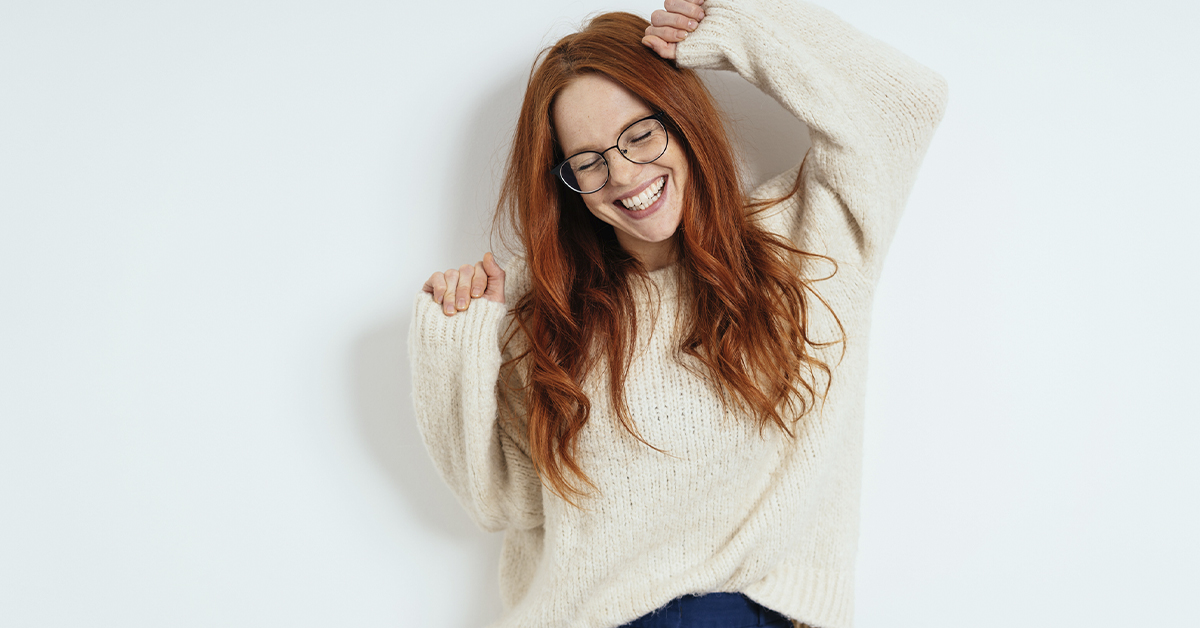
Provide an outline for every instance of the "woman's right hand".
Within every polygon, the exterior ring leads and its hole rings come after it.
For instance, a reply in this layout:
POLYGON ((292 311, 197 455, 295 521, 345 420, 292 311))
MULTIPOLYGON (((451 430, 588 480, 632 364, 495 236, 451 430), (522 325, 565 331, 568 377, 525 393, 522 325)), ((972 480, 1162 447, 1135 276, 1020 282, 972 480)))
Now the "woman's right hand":
POLYGON ((467 310, 472 299, 483 298, 499 303, 504 304, 504 271, 496 262, 491 252, 484 254, 483 260, 473 265, 464 265, 456 269, 433 273, 421 290, 432 295, 434 301, 442 305, 445 316, 453 316, 456 312, 467 310))

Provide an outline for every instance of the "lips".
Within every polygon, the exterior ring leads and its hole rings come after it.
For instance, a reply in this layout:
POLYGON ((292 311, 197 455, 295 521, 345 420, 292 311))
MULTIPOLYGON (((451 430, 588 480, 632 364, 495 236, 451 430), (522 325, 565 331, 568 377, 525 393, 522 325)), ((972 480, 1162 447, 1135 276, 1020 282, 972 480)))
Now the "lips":
POLYGON ((669 192, 666 186, 668 176, 664 175, 649 181, 642 185, 634 192, 613 202, 615 206, 621 210, 624 215, 636 220, 644 219, 655 213, 664 203, 669 192))
POLYGON ((640 191, 635 194, 617 200, 626 209, 632 211, 643 211, 653 204, 660 196, 665 184, 665 176, 655 179, 642 186, 640 191))

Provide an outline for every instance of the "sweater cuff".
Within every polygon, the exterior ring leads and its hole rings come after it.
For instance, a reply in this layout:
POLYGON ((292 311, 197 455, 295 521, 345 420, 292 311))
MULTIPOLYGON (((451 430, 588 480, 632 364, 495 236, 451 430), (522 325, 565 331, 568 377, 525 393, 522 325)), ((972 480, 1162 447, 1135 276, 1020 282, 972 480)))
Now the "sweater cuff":
POLYGON ((483 354, 499 353, 498 340, 501 324, 508 311, 506 305, 482 298, 473 299, 467 310, 458 312, 452 316, 445 316, 441 304, 436 303, 426 292, 418 293, 414 306, 414 315, 409 345, 423 354, 443 354, 448 351, 456 355, 479 357, 483 354))
POLYGON ((728 42, 734 34, 735 25, 730 23, 722 14, 727 9, 720 3, 710 1, 705 3, 706 18, 700 22, 698 28, 676 46, 676 64, 680 67, 690 69, 721 70, 736 71, 735 67, 728 58, 727 52, 720 42, 728 42))

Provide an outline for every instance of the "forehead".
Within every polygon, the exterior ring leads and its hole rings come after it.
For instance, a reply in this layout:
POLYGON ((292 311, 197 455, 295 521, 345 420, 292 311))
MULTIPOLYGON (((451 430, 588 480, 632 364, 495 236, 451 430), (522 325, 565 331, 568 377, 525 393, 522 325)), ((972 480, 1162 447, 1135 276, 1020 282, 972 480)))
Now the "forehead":
POLYGON ((613 145, 621 131, 633 122, 652 113, 649 107, 637 96, 621 85, 601 75, 588 74, 576 78, 563 89, 555 101, 552 113, 558 139, 565 154, 570 155, 583 150, 601 150, 613 145))

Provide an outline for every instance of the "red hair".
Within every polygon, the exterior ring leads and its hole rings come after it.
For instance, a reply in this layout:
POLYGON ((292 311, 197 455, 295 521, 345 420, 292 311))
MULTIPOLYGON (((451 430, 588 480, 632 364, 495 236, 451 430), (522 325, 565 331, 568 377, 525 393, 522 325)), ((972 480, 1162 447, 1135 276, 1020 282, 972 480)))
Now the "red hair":
POLYGON ((497 209, 497 220, 507 219, 525 256, 532 284, 513 307, 515 327, 527 337, 529 347, 504 364, 509 369, 523 362, 524 388, 525 424, 532 461, 545 485, 569 502, 585 493, 574 479, 594 488, 574 457, 578 436, 589 417, 590 403, 581 386, 596 364, 607 365, 611 400, 622 426, 642 443, 624 400, 624 384, 637 333, 632 277, 647 275, 643 265, 619 245, 612 227, 590 214, 580 197, 548 173, 564 157, 553 133, 552 108, 557 95, 578 76, 594 72, 613 80, 641 98, 652 110, 666 112, 673 140, 681 142, 690 172, 674 247, 684 291, 681 352, 696 358, 724 401, 750 414, 763 427, 773 424, 792 436, 791 427, 827 392, 832 370, 812 350, 842 341, 816 342, 808 334, 811 297, 825 303, 802 277, 801 263, 810 258, 830 259, 795 249, 788 241, 759 227, 752 215, 796 194, 801 179, 784 198, 752 202, 745 196, 721 114, 697 74, 665 60, 639 42, 649 22, 637 16, 618 12, 594 17, 581 32, 567 36, 538 56, 526 90, 497 209))

